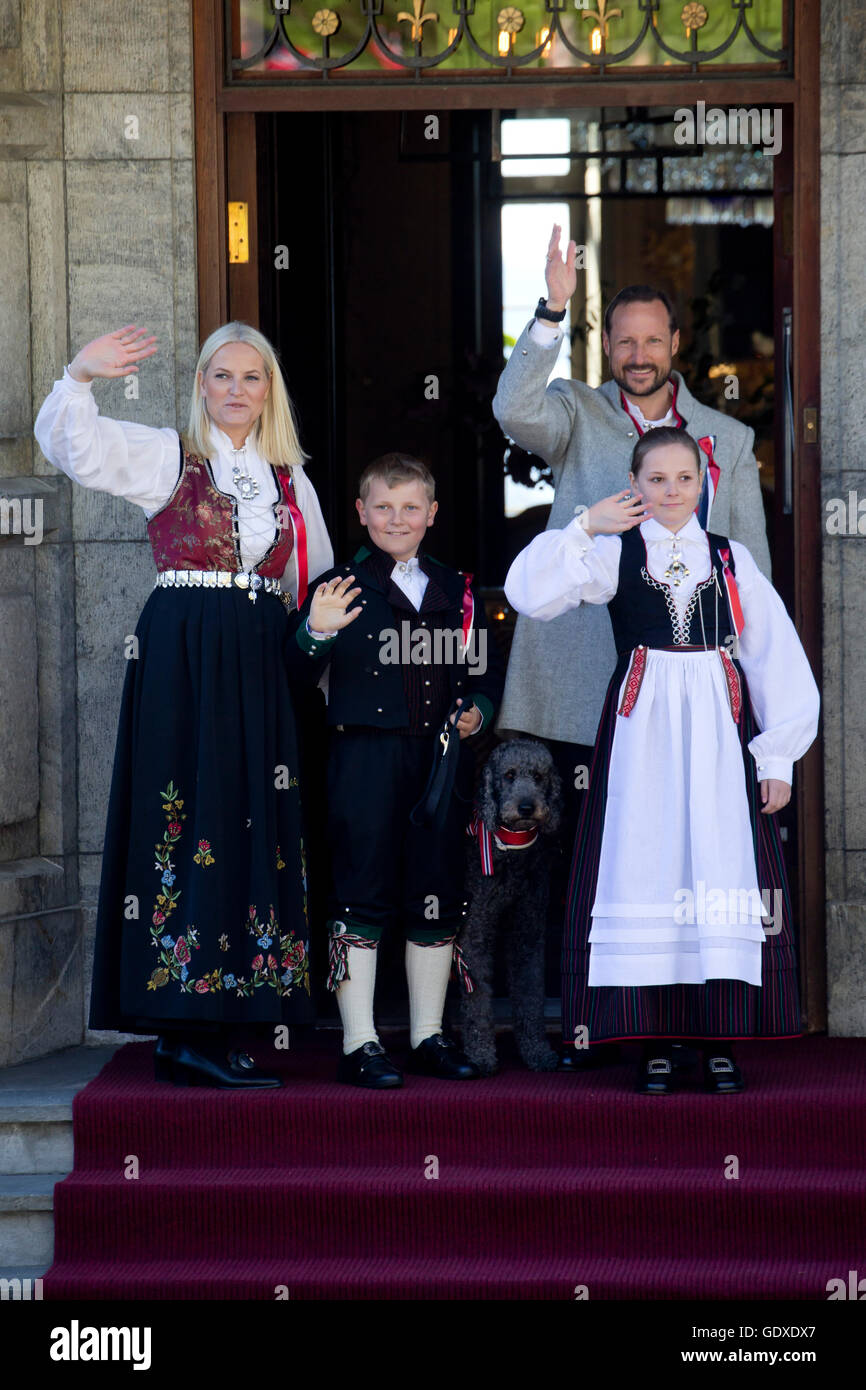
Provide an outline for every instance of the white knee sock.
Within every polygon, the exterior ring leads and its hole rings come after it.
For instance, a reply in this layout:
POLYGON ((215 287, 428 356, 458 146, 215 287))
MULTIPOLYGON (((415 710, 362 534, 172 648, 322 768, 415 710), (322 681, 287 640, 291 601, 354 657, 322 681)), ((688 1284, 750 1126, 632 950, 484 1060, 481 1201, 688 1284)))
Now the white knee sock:
POLYGON ((452 962, 452 942, 442 946, 422 946, 407 940, 405 957, 410 1009, 410 1041, 412 1048, 416 1047, 426 1038, 440 1032, 442 1028, 442 1016, 452 962))
POLYGON ((378 948, 367 949, 349 945, 347 961, 349 978, 343 980, 335 992, 343 1029, 343 1053, 347 1054, 356 1050, 366 1042, 379 1041, 374 1025, 373 1006, 378 948))

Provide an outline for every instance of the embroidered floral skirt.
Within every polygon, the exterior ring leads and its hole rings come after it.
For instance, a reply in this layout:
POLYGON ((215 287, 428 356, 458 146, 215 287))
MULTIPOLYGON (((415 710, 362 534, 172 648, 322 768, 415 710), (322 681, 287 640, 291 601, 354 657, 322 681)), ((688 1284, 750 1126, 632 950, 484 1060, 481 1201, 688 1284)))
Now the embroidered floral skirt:
MULTIPOLYGON (((579 1028, 589 1043, 632 1038, 733 1038, 798 1036, 801 1032, 797 971, 797 947, 777 817, 761 815, 756 768, 747 744, 757 734, 744 675, 739 667, 743 707, 737 724, 728 713, 735 739, 717 741, 697 768, 683 763, 682 749, 687 747, 686 729, 672 724, 646 733, 661 759, 656 777, 629 789, 611 779, 614 743, 622 717, 617 713, 627 659, 621 659, 610 685, 600 723, 576 839, 567 901, 563 947, 562 1001, 564 1038, 570 1042, 579 1028), (755 904, 750 900, 744 913, 740 890, 751 886, 742 861, 742 835, 747 837, 758 890, 774 919, 761 946, 759 985, 708 970, 703 983, 590 984, 593 912, 598 897, 608 805, 611 799, 614 823, 626 793, 646 824, 616 842, 621 892, 614 895, 608 854, 607 896, 638 897, 651 927, 653 889, 658 889, 657 919, 671 911, 671 881, 693 890, 692 911, 683 913, 684 924, 706 917, 709 935, 731 934, 730 888, 736 888, 736 929, 751 933, 755 904), (683 870, 684 847, 693 852, 688 811, 693 810, 717 825, 718 844, 709 861, 719 870, 717 881, 707 881, 705 890, 726 890, 724 927, 713 927, 715 903, 683 870), (743 791, 742 832, 730 833, 730 794, 736 782, 743 791), (670 843, 657 849, 658 870, 637 863, 658 838, 670 835, 670 843), (661 808, 655 804, 661 787, 669 798, 661 808)), ((665 941, 642 949, 670 951, 665 941)), ((627 903, 616 908, 619 916, 631 910, 627 903)), ((637 705, 651 693, 641 687, 637 705)), ((688 655, 676 656, 670 660, 689 662, 688 655)))
POLYGON ((308 954, 306 858, 301 811, 295 718, 283 652, 289 617, 278 597, 260 592, 254 605, 245 591, 232 589, 155 589, 144 608, 136 632, 138 653, 127 665, 108 811, 96 933, 90 1026, 142 1033, 199 1023, 313 1022, 308 954))

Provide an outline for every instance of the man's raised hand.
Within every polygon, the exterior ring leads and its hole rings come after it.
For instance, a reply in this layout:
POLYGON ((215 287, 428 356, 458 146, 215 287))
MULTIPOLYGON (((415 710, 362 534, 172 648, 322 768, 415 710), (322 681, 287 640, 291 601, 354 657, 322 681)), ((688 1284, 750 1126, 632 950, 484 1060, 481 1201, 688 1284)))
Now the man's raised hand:
POLYGON ((155 336, 149 335, 146 329, 130 324, 121 329, 104 335, 92 341, 80 349, 69 368, 74 379, 87 383, 95 378, 115 378, 137 373, 139 361, 153 355, 157 350, 155 336))
POLYGON ((577 245, 573 240, 569 241, 564 260, 560 250, 561 225, 555 223, 548 247, 545 273, 548 292, 547 299, 549 308, 556 312, 565 308, 576 291, 577 277, 575 266, 577 251, 577 245))

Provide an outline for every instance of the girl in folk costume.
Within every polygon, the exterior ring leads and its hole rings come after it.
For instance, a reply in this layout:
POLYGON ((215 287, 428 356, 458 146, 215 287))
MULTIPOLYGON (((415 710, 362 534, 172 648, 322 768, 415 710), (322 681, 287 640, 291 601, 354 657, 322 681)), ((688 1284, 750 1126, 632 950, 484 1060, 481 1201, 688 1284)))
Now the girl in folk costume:
POLYGON ((505 592, 516 610, 546 621, 583 602, 608 604, 618 655, 599 727, 576 843, 567 903, 563 953, 563 1033, 583 1045, 638 1038, 646 1040, 637 1089, 646 1093, 667 1094, 674 1085, 673 1044, 680 1039, 702 1041, 705 1088, 715 1093, 743 1090, 743 1079, 729 1046, 735 1038, 796 1036, 801 1033, 794 929, 775 813, 790 799, 793 765, 815 738, 820 698, 807 659, 781 600, 743 546, 702 528, 695 513, 701 489, 702 455, 690 435, 662 426, 642 435, 634 449, 629 492, 602 500, 562 529, 540 535, 514 560, 505 592))
MULTIPOLYGON (((297 735, 287 672, 297 615, 309 581, 333 564, 332 550, 316 495, 305 474, 293 413, 274 350, 260 332, 232 322, 207 338, 197 364, 187 433, 101 417, 91 391, 93 379, 125 377, 156 351, 155 339, 131 325, 82 347, 42 405, 34 429, 44 455, 78 483, 125 498, 143 508, 158 574, 135 631, 137 649, 127 664, 107 818, 97 922, 90 1026, 159 1035, 154 1060, 158 1079, 232 1087, 277 1085, 231 1037, 239 1026, 311 1022, 305 851, 299 794, 297 735)), ((337 627, 346 604, 326 593, 317 600, 317 627, 337 627)))

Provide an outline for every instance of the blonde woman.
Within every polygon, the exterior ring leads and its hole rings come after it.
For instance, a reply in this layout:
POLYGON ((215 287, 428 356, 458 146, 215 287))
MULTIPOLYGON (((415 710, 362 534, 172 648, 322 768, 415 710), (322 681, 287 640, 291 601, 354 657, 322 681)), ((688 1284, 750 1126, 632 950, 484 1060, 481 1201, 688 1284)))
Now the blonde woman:
MULTIPOLYGON (((310 582, 334 562, 316 493, 307 479, 290 401, 273 348, 257 330, 231 322, 206 339, 197 364, 187 433, 102 417, 90 388, 95 378, 125 377, 156 352, 156 339, 132 324, 94 340, 79 351, 40 409, 34 430, 45 457, 79 484, 125 498, 143 508, 158 574, 136 629, 137 647, 127 665, 107 820, 96 935, 90 1026, 159 1035, 154 1059, 157 1079, 234 1088, 278 1086, 237 1043, 238 1028, 311 1021, 306 878, 296 733, 288 674, 298 609, 310 582)), ((329 632, 345 624, 350 585, 346 582, 317 591, 311 625, 329 632)))

